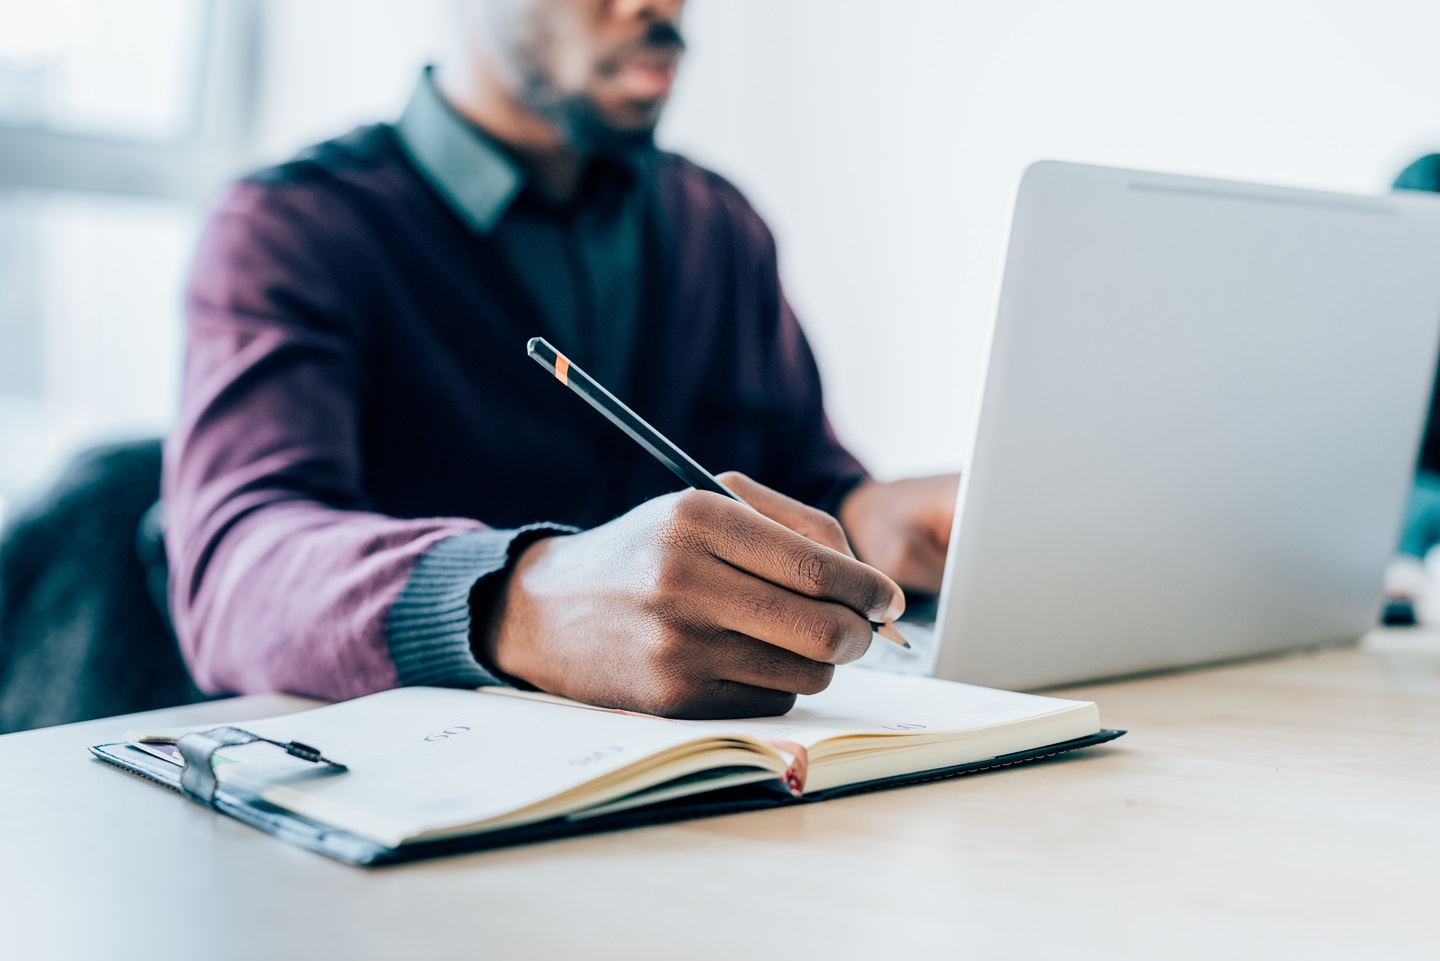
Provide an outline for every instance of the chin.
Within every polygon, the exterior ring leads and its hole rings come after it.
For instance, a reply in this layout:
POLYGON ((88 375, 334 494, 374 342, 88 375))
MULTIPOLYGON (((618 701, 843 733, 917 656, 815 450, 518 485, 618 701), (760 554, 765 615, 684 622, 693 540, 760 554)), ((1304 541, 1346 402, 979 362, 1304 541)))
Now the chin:
POLYGON ((574 95, 548 104, 539 112, 551 119, 569 142, 582 149, 598 151, 626 150, 652 145, 655 130, 665 103, 665 98, 645 100, 605 100, 583 95, 574 95))
POLYGON ((636 123, 611 122, 607 119, 597 123, 589 123, 573 131, 572 142, 581 147, 601 152, 623 151, 653 146, 656 125, 654 119, 636 123))
POLYGON ((664 98, 656 100, 640 101, 628 101, 596 112, 596 118, 618 136, 633 136, 652 135, 658 124, 666 102, 664 98))

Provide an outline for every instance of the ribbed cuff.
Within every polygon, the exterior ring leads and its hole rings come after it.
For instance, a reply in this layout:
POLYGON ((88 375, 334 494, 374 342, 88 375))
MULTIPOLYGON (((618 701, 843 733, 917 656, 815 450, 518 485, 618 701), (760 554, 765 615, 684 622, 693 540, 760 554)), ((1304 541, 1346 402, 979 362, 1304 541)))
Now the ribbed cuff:
POLYGON ((471 593, 482 579, 504 572, 514 560, 515 547, 526 545, 541 535, 575 533, 575 527, 541 523, 510 530, 485 530, 454 536, 438 542, 419 561, 394 604, 386 628, 390 651, 402 686, 475 687, 506 684, 505 680, 485 668, 474 656, 471 644, 471 593))

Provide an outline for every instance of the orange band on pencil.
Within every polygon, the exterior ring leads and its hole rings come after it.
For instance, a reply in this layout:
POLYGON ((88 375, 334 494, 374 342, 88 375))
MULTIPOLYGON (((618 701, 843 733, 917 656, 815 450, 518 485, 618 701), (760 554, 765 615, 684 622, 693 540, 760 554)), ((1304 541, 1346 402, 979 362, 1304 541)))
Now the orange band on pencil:
POLYGON ((570 363, 566 357, 557 353, 557 358, 555 366, 555 376, 563 383, 568 385, 568 374, 570 363))

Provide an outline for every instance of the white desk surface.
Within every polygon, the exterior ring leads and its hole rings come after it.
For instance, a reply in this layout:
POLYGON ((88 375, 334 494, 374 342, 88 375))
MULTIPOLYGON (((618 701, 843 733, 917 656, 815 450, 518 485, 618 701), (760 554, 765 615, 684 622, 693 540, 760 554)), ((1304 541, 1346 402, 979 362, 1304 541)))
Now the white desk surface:
MULTIPOLYGON (((1099 703, 1105 724, 1131 730, 1120 741, 1066 760, 798 808, 719 818, 373 870, 354 868, 296 849, 90 758, 85 748, 137 725, 130 717, 0 737, 0 959, 243 958, 859 958, 1440 958, 1440 724, 1440 634, 1393 634, 1374 637, 1361 649, 1335 650, 1072 690, 1099 703)), ((302 706, 301 699, 264 696, 154 713, 149 725, 238 721, 302 706)))

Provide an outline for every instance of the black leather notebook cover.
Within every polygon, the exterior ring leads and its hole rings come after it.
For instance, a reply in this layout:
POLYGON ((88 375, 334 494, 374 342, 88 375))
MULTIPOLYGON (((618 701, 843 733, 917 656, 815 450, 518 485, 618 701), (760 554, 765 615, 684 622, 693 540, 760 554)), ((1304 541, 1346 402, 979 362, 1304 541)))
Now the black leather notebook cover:
MULTIPOLYGON (((557 819, 509 829, 442 840, 417 842, 390 848, 273 806, 259 797, 222 784, 215 798, 214 809, 286 841, 354 865, 375 866, 600 832, 807 803, 1036 762, 1075 750, 1108 742, 1126 733, 1119 730, 1102 730, 1096 734, 1040 748, 961 765, 845 786, 797 798, 777 786, 762 784, 717 791, 614 814, 579 820, 557 819)), ((179 792, 180 767, 123 742, 94 746, 90 750, 98 758, 179 792)))

